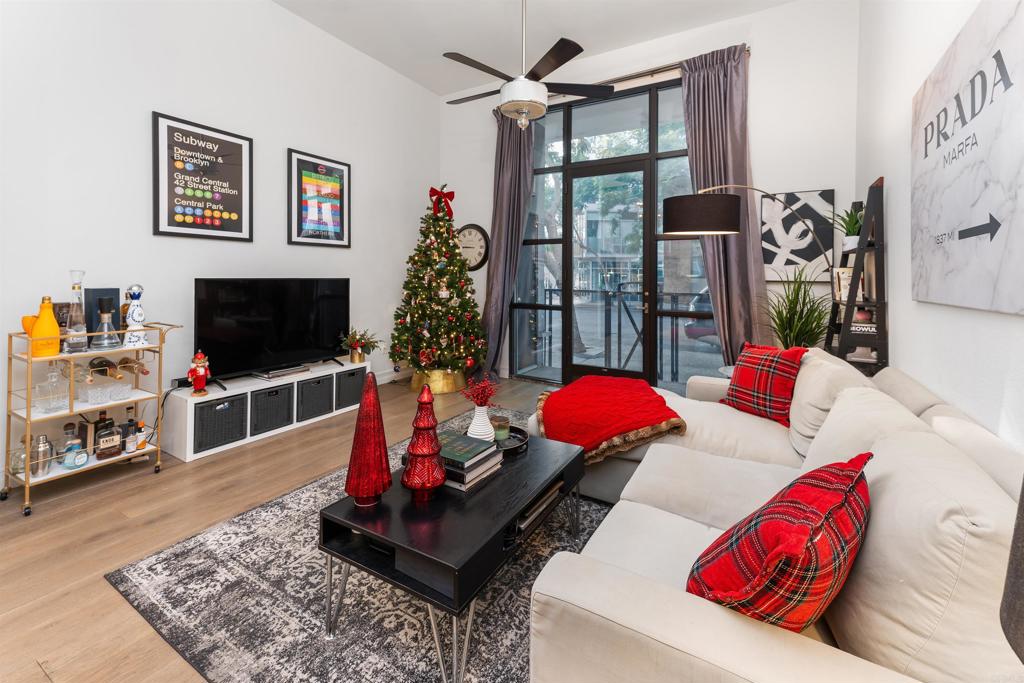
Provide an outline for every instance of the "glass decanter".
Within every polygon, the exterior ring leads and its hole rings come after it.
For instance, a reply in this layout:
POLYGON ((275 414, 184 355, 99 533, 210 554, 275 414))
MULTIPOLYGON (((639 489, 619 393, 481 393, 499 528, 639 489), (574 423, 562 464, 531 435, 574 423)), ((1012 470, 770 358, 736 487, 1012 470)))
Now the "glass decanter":
POLYGON ((84 352, 88 350, 88 339, 85 335, 87 331, 85 317, 82 284, 85 274, 85 270, 71 270, 70 275, 72 283, 72 291, 66 327, 68 336, 64 341, 64 353, 84 352))
POLYGON ((121 346, 121 339, 112 322, 112 314, 114 310, 114 302, 112 297, 100 297, 97 302, 99 317, 99 323, 96 332, 101 333, 93 336, 90 345, 92 349, 116 348, 121 346))

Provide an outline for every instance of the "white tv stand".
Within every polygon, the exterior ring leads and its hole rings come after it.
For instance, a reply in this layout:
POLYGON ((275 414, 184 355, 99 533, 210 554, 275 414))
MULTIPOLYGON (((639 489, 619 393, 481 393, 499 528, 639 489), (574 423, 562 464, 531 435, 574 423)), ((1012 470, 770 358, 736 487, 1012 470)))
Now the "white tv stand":
POLYGON ((308 371, 268 380, 254 377, 243 377, 223 381, 226 390, 211 384, 207 385, 208 396, 192 397, 190 388, 177 389, 167 396, 163 417, 163 450, 178 459, 188 462, 281 433, 358 408, 365 373, 369 370, 369 363, 326 362, 307 365, 308 371))

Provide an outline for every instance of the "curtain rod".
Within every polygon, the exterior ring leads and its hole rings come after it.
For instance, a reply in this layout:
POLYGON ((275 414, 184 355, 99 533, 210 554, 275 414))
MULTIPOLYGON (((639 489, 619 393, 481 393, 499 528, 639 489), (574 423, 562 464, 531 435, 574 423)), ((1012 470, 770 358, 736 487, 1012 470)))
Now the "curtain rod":
MULTIPOLYGON (((621 76, 615 77, 610 79, 599 81, 598 84, 608 85, 646 77, 649 77, 679 69, 681 61, 621 76)), ((752 53, 749 46, 744 50, 748 56, 752 53)))

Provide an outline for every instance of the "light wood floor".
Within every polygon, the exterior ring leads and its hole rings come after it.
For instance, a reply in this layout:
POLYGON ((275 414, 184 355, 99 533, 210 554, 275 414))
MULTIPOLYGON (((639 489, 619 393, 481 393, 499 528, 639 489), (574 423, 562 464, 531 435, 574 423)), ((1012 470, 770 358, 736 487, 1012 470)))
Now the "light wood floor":
MULTIPOLYGON (((291 432, 185 464, 165 455, 163 471, 155 476, 149 464, 114 465, 34 489, 32 517, 24 518, 21 513, 22 489, 12 489, 10 499, 0 504, 0 680, 5 683, 47 681, 102 682, 203 681, 192 669, 104 579, 104 574, 143 557, 311 481, 347 463, 356 412, 351 412, 291 432)), ((384 424, 390 444, 410 436, 416 398, 406 383, 380 386, 384 424)), ((506 380, 495 400, 504 407, 531 412, 543 385, 506 380)), ((435 412, 442 421, 471 407, 460 394, 435 397, 435 412)))

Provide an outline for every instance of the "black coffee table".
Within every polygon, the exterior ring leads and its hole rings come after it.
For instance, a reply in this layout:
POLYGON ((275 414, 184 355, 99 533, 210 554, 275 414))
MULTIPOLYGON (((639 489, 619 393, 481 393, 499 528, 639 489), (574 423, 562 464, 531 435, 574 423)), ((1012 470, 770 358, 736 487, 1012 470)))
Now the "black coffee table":
POLYGON ((349 496, 321 510, 319 548, 326 554, 326 637, 333 638, 351 568, 358 568, 426 602, 443 682, 459 683, 463 679, 471 635, 476 595, 541 523, 566 499, 571 500, 570 517, 574 535, 579 533, 579 483, 585 473, 581 447, 532 436, 526 453, 505 458, 502 468, 477 489, 466 493, 442 486, 427 503, 413 503, 411 492, 400 485, 401 469, 393 473, 394 483, 374 508, 360 509, 349 496), (452 620, 451 677, 448 676, 437 625, 436 610, 449 614, 452 620), (334 599, 334 560, 342 562, 342 577, 336 603, 334 599), (459 653, 459 618, 468 610, 466 628, 459 653))

